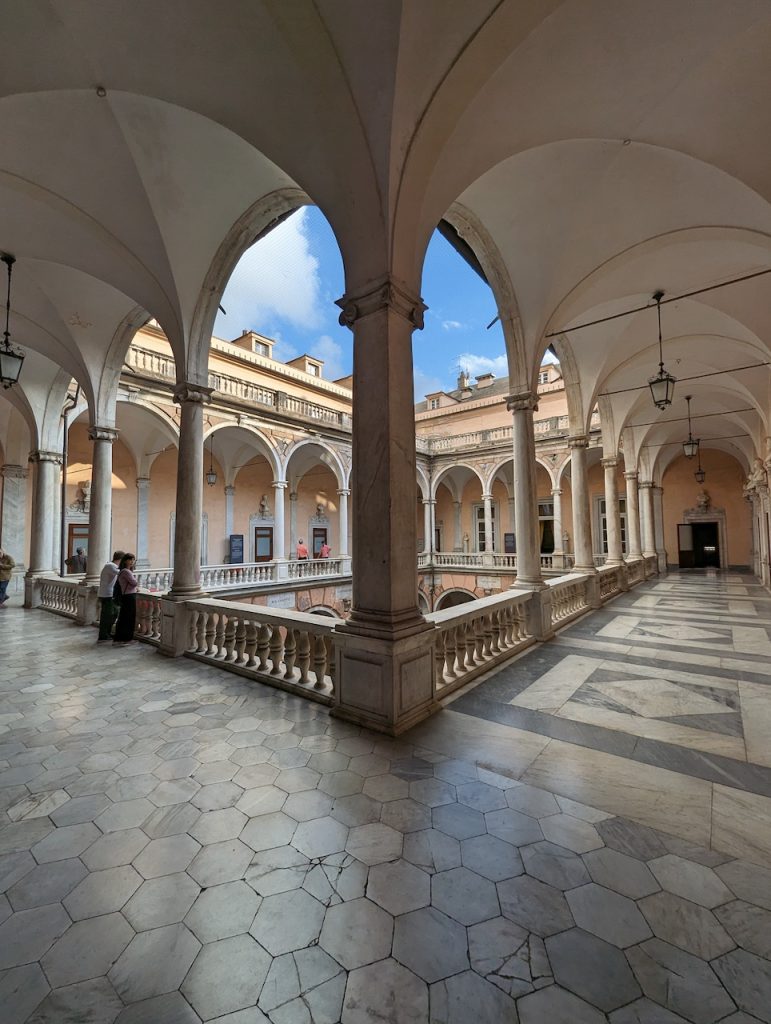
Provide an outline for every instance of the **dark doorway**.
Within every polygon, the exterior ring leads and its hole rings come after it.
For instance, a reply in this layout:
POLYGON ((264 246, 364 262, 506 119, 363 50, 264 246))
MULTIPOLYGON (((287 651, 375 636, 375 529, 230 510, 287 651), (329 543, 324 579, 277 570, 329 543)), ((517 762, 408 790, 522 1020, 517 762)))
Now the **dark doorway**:
POLYGON ((255 562, 267 562, 273 560, 273 527, 255 527, 254 536, 254 558, 255 562))
POLYGON ((716 522, 692 523, 694 564, 694 568, 720 568, 720 556, 718 530, 718 525, 716 522))

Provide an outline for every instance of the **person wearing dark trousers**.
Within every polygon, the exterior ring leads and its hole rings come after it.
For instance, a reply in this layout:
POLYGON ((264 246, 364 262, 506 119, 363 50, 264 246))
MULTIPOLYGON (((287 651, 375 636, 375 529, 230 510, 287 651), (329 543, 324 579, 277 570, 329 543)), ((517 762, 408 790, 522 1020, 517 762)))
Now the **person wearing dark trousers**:
POLYGON ((138 582, 133 572, 136 557, 131 553, 127 553, 120 559, 118 576, 116 582, 121 595, 118 619, 115 627, 114 642, 116 646, 124 646, 134 641, 134 634, 136 619, 136 596, 138 588, 138 582))
POLYGON ((118 606, 113 599, 114 589, 119 572, 119 564, 124 555, 123 551, 114 551, 112 560, 107 562, 101 571, 98 595, 100 606, 100 612, 99 631, 97 643, 108 643, 112 637, 112 629, 118 614, 118 606))

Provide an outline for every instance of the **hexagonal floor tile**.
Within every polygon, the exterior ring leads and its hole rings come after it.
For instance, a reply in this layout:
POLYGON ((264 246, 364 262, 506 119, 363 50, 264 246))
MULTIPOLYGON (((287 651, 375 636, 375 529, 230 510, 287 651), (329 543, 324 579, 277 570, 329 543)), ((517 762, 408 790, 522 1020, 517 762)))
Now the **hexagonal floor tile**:
POLYGON ((144 878, 152 878, 174 873, 186 869, 201 848, 200 844, 186 834, 181 834, 152 840, 133 861, 133 865, 144 878))
POLYGON ((462 864, 487 879, 496 882, 519 875, 524 871, 521 857, 517 849, 497 837, 489 835, 483 835, 464 840, 460 843, 462 864))
POLYGON ((285 845, 290 842, 297 828, 298 823, 283 812, 264 814, 250 820, 241 833, 240 839, 256 852, 285 845))
POLYGON ((525 846, 543 840, 543 833, 538 821, 534 818, 514 809, 502 809, 485 813, 486 828, 489 833, 517 847, 525 846))
POLYGON ((503 915, 539 936, 543 937, 560 932, 573 926, 574 922, 565 898, 559 890, 526 875, 523 875, 498 884, 498 893, 503 915))
POLYGON ((391 950, 394 923, 392 916, 365 897, 328 908, 319 940, 320 946, 347 969, 352 970, 388 956, 391 950))
POLYGON ((276 956, 306 947, 318 938, 324 917, 324 908, 321 903, 302 889, 294 889, 290 891, 266 897, 260 906, 249 933, 272 955, 276 956))
POLYGON ((109 970, 134 937, 134 932, 120 913, 113 913, 102 917, 95 917, 74 924, 42 959, 41 964, 52 986, 57 987, 69 985, 103 975, 109 970))
POLYGON ((190 834, 201 846, 232 839, 238 838, 247 821, 247 816, 240 811, 233 807, 213 811, 203 812, 190 830, 190 834))
POLYGON ((411 972, 391 958, 378 963, 359 968, 351 972, 348 978, 342 1013, 342 1024, 368 1024, 379 1019, 383 1021, 391 1020, 400 1024, 423 1024, 428 1018, 428 986, 411 972))
POLYGON ((588 883, 566 893, 566 898, 577 926, 621 948, 636 944, 651 937, 651 932, 647 922, 633 901, 595 883, 588 883))
POLYGON ((317 790, 307 790, 291 794, 287 797, 283 807, 285 813, 299 822, 307 821, 326 816, 332 811, 334 802, 331 797, 317 790))
POLYGON ((277 788, 273 785, 266 785, 244 791, 242 795, 235 805, 237 809, 248 817, 256 817, 276 812, 282 810, 288 798, 286 792, 277 788))
POLYGON ((348 836, 348 828, 330 816, 314 819, 299 824, 292 840, 292 845, 310 859, 317 859, 344 850, 348 836))
POLYGON ((431 879, 432 905, 447 915, 467 926, 499 915, 500 909, 495 885, 491 882, 465 867, 460 867, 433 875, 431 879))
POLYGON ((180 872, 145 881, 124 907, 122 913, 137 932, 147 930, 181 922, 198 896, 200 888, 186 872, 180 872))
POLYGON ((516 1012, 514 1002, 507 994, 472 971, 468 971, 450 978, 432 984, 430 993, 432 1016, 448 1024, 466 1024, 471 1020, 500 1022, 514 1021, 516 1012))
POLYGON ((642 993, 623 953, 616 947, 578 928, 545 938, 546 946, 556 981, 561 985, 591 1004, 607 1013, 639 997, 642 993))
POLYGON ((525 847, 521 853, 525 869, 530 875, 556 888, 563 890, 570 889, 588 883, 591 878, 581 857, 568 849, 547 841, 542 841, 525 847))
POLYGON ((127 865, 90 873, 62 902, 73 921, 99 916, 120 910, 142 883, 142 878, 130 865, 127 865))
POLYGON ((395 916, 424 907, 429 905, 431 898, 431 878, 426 872, 404 860, 398 860, 388 863, 375 865, 370 869, 367 885, 367 897, 391 914, 395 916))
POLYGON ((593 881, 632 899, 639 899, 659 891, 660 887, 645 863, 609 847, 606 847, 583 854, 583 859, 593 881))
POLYGON ((108 976, 116 990, 126 1002, 134 1002, 174 991, 178 989, 201 949, 201 944, 183 924, 175 924, 143 932, 135 936, 118 959, 108 976))
POLYGON ((201 942, 206 943, 249 932, 262 899, 255 892, 246 882, 239 880, 212 887, 201 893, 185 918, 185 923, 201 942))
POLYGON ((474 809, 458 803, 452 803, 433 808, 432 815, 433 827, 459 840, 466 839, 484 834, 487 830, 484 815, 480 812, 474 809))
POLYGON ((402 835, 388 826, 378 823, 374 823, 355 827, 350 830, 345 849, 356 858, 369 866, 396 859, 402 855, 402 835))
POLYGON ((40 959, 46 952, 70 927, 70 919, 59 902, 13 914, 0 927, 0 970, 23 965, 40 959))
POLYGON ((237 838, 203 847, 190 864, 187 870, 190 875, 204 888, 236 880, 242 878, 253 857, 252 850, 237 838))
POLYGON ((393 948, 393 957, 430 984, 469 968, 467 940, 465 928, 433 907, 428 907, 398 917, 395 922, 393 948))
POLYGON ((8 889, 7 895, 14 912, 59 902, 89 873, 80 859, 73 858, 68 860, 52 862, 38 866, 28 872, 8 889))
POLYGON ((200 952, 182 986, 182 992, 199 1015, 206 1021, 255 1005, 270 966, 270 958, 249 935, 239 935, 207 944, 200 952))

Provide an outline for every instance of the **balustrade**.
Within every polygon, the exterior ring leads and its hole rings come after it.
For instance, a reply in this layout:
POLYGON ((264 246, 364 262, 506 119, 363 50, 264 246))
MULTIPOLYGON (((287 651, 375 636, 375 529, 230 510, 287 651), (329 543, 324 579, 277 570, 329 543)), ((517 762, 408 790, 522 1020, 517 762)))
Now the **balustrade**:
POLYGON ((342 558, 330 558, 320 559, 294 560, 287 562, 289 579, 310 578, 322 577, 342 574, 342 558))
POLYGON ((551 616, 553 625, 563 624, 588 609, 587 581, 588 577, 582 574, 571 574, 547 581, 551 591, 551 616))
POLYGON ((620 567, 615 566, 611 567, 604 567, 600 569, 599 576, 600 599, 603 603, 621 591, 620 567))
POLYGON ((78 610, 78 593, 79 583, 83 576, 65 579, 54 577, 42 577, 38 580, 40 601, 38 606, 46 610, 69 618, 76 619, 78 610))
POLYGON ((435 696, 440 699, 535 641, 526 631, 526 606, 532 598, 532 591, 508 591, 503 594, 477 600, 471 603, 432 613, 426 616, 427 621, 436 627, 434 686, 435 696))
POLYGON ((187 601, 185 607, 190 613, 188 654, 274 686, 294 692, 326 704, 334 704, 334 624, 332 620, 294 611, 275 612, 258 606, 205 600, 187 601))
POLYGON ((136 616, 135 637, 156 645, 160 639, 161 611, 161 601, 158 595, 142 592, 138 592, 136 600, 136 616))

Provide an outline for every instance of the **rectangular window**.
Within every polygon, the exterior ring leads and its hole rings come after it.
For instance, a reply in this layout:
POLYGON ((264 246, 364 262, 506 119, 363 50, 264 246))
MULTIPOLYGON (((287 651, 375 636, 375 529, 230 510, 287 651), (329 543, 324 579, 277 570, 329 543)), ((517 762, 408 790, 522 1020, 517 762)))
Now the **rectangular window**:
POLYGON ((540 542, 540 552, 543 554, 551 554, 554 550, 555 546, 554 529, 554 504, 552 500, 538 501, 539 534, 540 542))
POLYGON ((322 546, 327 543, 327 529, 323 527, 314 527, 312 535, 312 558, 319 558, 320 556, 322 546))
POLYGON ((255 527, 255 532, 254 536, 255 544, 255 562, 267 562, 273 560, 273 527, 255 527))
MULTIPOLYGON (((606 502, 604 498, 598 498, 597 501, 599 532, 600 532, 600 551, 606 555, 608 552, 607 523, 606 510, 606 502)), ((620 526, 622 553, 627 554, 626 504, 625 498, 619 498, 620 526)))
MULTIPOLYGON (((477 551, 482 552, 486 551, 485 542, 484 504, 476 504, 474 507, 474 514, 476 525, 477 551)), ((496 506, 494 503, 491 508, 492 528, 492 551, 496 551, 496 531, 497 527, 496 506)))
POLYGON ((440 400, 437 398, 432 398, 429 402, 429 409, 433 410, 439 408, 440 400))
POLYGON ((539 373, 539 379, 538 377, 539 384, 543 384, 548 383, 549 376, 547 371, 543 371, 539 373))

